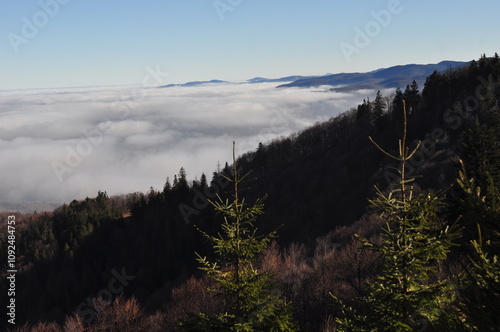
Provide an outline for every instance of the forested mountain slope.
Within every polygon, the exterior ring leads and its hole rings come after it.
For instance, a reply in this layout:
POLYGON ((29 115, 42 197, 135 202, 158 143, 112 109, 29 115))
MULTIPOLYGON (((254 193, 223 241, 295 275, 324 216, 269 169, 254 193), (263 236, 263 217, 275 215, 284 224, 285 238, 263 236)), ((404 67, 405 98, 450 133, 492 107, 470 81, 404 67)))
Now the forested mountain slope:
MULTIPOLYGON (((379 94, 374 101, 365 100, 359 106, 325 122, 317 124, 298 133, 263 144, 237 159, 240 175, 251 171, 240 192, 251 203, 266 193, 269 197, 265 203, 265 213, 255 224, 262 233, 277 229, 278 241, 284 249, 294 243, 306 243, 305 251, 314 252, 317 239, 342 226, 346 234, 337 236, 345 240, 351 237, 351 225, 361 218, 370 224, 368 200, 374 197, 374 184, 386 192, 397 178, 397 173, 383 166, 391 164, 390 158, 380 152, 369 140, 369 135, 381 146, 392 152, 397 151, 397 139, 401 137, 404 99, 408 110, 408 141, 411 148, 421 139, 423 145, 409 166, 410 175, 419 175, 414 185, 426 189, 454 191, 449 187, 455 183, 460 166, 458 160, 463 159, 469 173, 483 186, 500 186, 500 140, 499 101, 500 59, 483 57, 469 65, 442 73, 435 72, 427 78, 422 93, 414 81, 387 99, 379 94)), ((220 230, 221 220, 207 201, 218 194, 225 199, 231 194, 226 176, 231 177, 231 165, 227 165, 209 181, 204 174, 198 181, 189 181, 184 167, 162 190, 111 198, 101 191, 96 197, 62 206, 50 214, 19 215, 18 242, 19 263, 17 303, 18 322, 56 321, 62 323, 67 315, 75 312, 89 319, 97 314, 91 307, 90 299, 97 296, 117 274, 129 276, 124 282, 123 293, 127 296, 134 296, 147 313, 152 313, 171 302, 173 288, 180 285, 193 275, 198 275, 194 252, 211 257, 213 253, 196 228, 213 235, 220 230)), ((298 314, 303 325, 315 319, 323 320, 326 316, 317 317, 304 311, 298 314)), ((466 237, 474 237, 474 225, 463 219, 466 237)), ((6 236, 0 242, 0 259, 6 263, 6 236)), ((5 276, 3 272, 0 292, 6 293, 5 276)), ((455 218, 460 211, 451 208, 446 213, 455 218)), ((6 227, 6 215, 1 218, 2 228, 6 227)), ((1 306, 7 305, 2 297, 1 306)))

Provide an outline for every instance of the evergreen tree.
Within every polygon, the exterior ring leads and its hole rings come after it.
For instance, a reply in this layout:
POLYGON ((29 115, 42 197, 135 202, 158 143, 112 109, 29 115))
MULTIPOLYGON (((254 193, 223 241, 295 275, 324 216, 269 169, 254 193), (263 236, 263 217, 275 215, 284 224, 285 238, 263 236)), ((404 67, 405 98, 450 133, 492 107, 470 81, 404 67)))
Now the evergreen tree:
POLYGON ((394 124, 398 125, 402 124, 403 120, 402 116, 403 112, 403 107, 404 97, 403 93, 399 87, 397 89, 396 87, 395 95, 392 102, 392 120, 396 123, 394 124))
MULTIPOLYGON (((257 217, 263 214, 265 196, 257 200, 253 206, 248 206, 244 199, 239 198, 238 186, 246 176, 240 177, 237 171, 235 157, 233 163, 234 168, 233 179, 226 178, 234 184, 234 192, 233 201, 219 199, 215 202, 211 202, 217 212, 223 215, 222 233, 215 236, 202 232, 205 238, 211 242, 218 257, 217 262, 211 262, 205 257, 198 256, 198 260, 204 270, 216 286, 212 289, 222 300, 224 307, 220 314, 210 316, 204 313, 193 314, 189 318, 179 322, 179 326, 186 331, 295 331, 295 325, 292 320, 288 305, 283 301, 277 293, 272 291, 271 275, 258 270, 256 264, 258 258, 268 246, 275 233, 258 235, 254 223, 257 217)), ((233 157, 234 155, 234 141, 233 143, 233 157)))
POLYGON ((417 81, 413 80, 411 85, 407 85, 403 97, 406 103, 410 113, 418 107, 420 102, 421 97, 418 86, 417 81))
POLYGON ((370 122, 370 119, 371 121, 373 115, 373 111, 372 106, 368 98, 368 101, 364 99, 362 104, 358 105, 357 110, 356 117, 358 122, 370 122))
POLYGON ((185 169, 182 167, 181 167, 177 178, 177 182, 174 186, 174 190, 178 190, 185 191, 189 190, 189 185, 187 179, 187 175, 185 169))
POLYGON ((472 218, 476 223, 479 237, 471 242, 472 252, 469 258, 470 263, 463 275, 459 295, 458 308, 464 316, 465 328, 470 331, 497 331, 500 326, 500 230, 499 224, 500 216, 500 192, 496 186, 489 186, 484 189, 478 186, 474 178, 468 178, 464 167, 457 182, 466 196, 460 201, 466 212, 465 218, 472 218))
MULTIPOLYGON (((442 102, 444 95, 445 84, 445 79, 444 75, 436 71, 434 71, 431 75, 427 77, 425 83, 424 88, 422 94, 423 99, 426 107, 434 107, 442 102)), ((476 63, 474 60, 471 65, 476 63)))
POLYGON ((177 188, 178 186, 179 181, 178 180, 177 175, 174 175, 173 186, 173 188, 177 188))
POLYGON ((421 331, 429 327, 438 331, 445 307, 449 304, 451 284, 445 281, 435 281, 436 263, 445 260, 454 240, 459 236, 458 228, 447 225, 439 217, 439 211, 443 204, 441 197, 430 193, 417 192, 411 185, 412 179, 406 176, 406 164, 418 149, 420 142, 411 153, 406 144, 406 108, 403 100, 403 137, 399 141, 399 155, 395 156, 385 151, 372 140, 376 147, 388 156, 398 162, 399 184, 398 188, 386 194, 377 188, 377 198, 370 201, 372 207, 386 220, 380 243, 373 242, 362 238, 365 248, 369 248, 379 254, 382 261, 382 272, 369 287, 369 294, 356 299, 357 309, 341 305, 344 316, 337 319, 339 331, 421 331))
POLYGON ((492 108, 484 116, 482 121, 478 118, 473 126, 462 134, 460 142, 461 143, 460 150, 463 159, 468 172, 472 178, 476 179, 477 185, 482 188, 486 188, 490 186, 494 186, 500 191, 500 138, 498 134, 500 131, 500 110, 492 108))
POLYGON ((374 120, 377 122, 381 119, 384 114, 386 107, 383 97, 380 90, 378 90, 373 105, 373 112, 374 120))
POLYGON ((208 184, 206 176, 203 172, 200 179, 200 185, 201 189, 204 189, 208 187, 208 184))
POLYGON ((163 191, 166 196, 172 189, 172 186, 171 186, 169 177, 167 177, 164 187, 164 190, 163 191))

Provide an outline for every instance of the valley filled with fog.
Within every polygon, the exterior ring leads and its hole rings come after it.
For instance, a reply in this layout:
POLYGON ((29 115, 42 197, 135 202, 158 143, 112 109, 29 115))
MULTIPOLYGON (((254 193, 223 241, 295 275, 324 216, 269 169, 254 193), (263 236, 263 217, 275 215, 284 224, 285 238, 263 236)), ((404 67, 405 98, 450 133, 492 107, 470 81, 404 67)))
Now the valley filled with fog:
POLYGON ((206 84, 190 87, 150 88, 138 87, 107 87, 0 91, 0 183, 0 202, 24 203, 29 202, 63 202, 95 196, 100 189, 111 195, 162 188, 167 177, 171 179, 184 166, 190 179, 199 178, 203 172, 210 178, 217 165, 231 160, 232 140, 236 140, 238 155, 257 148, 258 144, 301 130, 319 121, 323 121, 361 103, 364 98, 373 98, 376 91, 362 90, 346 93, 331 92, 326 88, 276 88, 276 83, 253 84, 206 84))

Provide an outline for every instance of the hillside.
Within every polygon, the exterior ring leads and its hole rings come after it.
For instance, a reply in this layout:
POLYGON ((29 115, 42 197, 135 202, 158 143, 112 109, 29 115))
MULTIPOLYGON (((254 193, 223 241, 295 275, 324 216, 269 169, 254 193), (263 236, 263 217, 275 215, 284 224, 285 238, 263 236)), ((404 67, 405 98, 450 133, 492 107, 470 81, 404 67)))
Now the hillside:
POLYGON ((334 74, 320 77, 299 79, 287 84, 281 85, 277 87, 307 87, 327 85, 336 86, 355 86, 363 84, 370 84, 375 86, 379 89, 388 88, 402 87, 414 80, 420 85, 424 84, 426 77, 436 71, 441 73, 447 70, 458 68, 467 64, 467 62, 443 61, 437 64, 432 64, 422 65, 416 64, 400 65, 387 68, 378 69, 367 73, 346 73, 334 74))
MULTIPOLYGON (((344 90, 348 88, 351 90, 368 88, 373 89, 380 89, 402 87, 414 80, 420 85, 424 84, 426 78, 435 71, 441 73, 447 70, 455 69, 468 64, 468 62, 448 61, 443 61, 437 64, 429 64, 425 65, 413 64, 393 66, 388 68, 381 68, 365 73, 350 73, 328 74, 321 76, 307 76, 295 75, 277 78, 254 77, 243 82, 248 84, 270 82, 289 82, 278 86, 278 88, 293 87, 312 87, 325 85, 338 86, 342 86, 344 90)), ((158 87, 160 88, 183 87, 189 87, 207 84, 233 83, 222 80, 214 79, 209 81, 196 81, 179 84, 171 84, 158 87)))
MULTIPOLYGON (((328 294, 332 293, 349 303, 356 297, 367 292, 367 286, 381 270, 375 254, 358 250, 353 238, 355 232, 367 238, 378 239, 383 221, 370 207, 368 200, 375 197, 374 184, 387 193, 397 180, 397 174, 384 166, 395 164, 369 141, 369 137, 393 154, 403 129, 403 99, 409 112, 407 122, 408 144, 412 149, 420 139, 424 143, 408 166, 408 176, 418 176, 413 186, 427 192, 446 192, 446 200, 438 215, 445 220, 458 220, 463 232, 447 262, 442 263, 438 280, 450 278, 471 251, 470 240, 478 237, 475 220, 456 198, 463 198, 455 185, 462 158, 471 177, 491 194, 500 191, 500 130, 499 101, 500 59, 484 57, 467 65, 443 72, 434 69, 427 75, 422 92, 414 79, 431 69, 416 67, 391 68, 370 73, 371 78, 382 82, 395 73, 405 72, 407 79, 392 97, 361 101, 358 107, 292 135, 259 145, 256 150, 237 157, 239 174, 251 172, 239 189, 248 203, 266 194, 265 213, 254 222, 260 235, 277 229, 277 241, 260 257, 259 266, 275 275, 276 289, 293 306, 293 315, 302 330, 316 331, 339 313, 339 308, 328 294)), ((62 206, 51 213, 18 216, 17 249, 20 254, 17 278, 18 290, 16 297, 19 323, 55 322, 59 326, 78 323, 67 318, 78 312, 96 332, 112 323, 124 330, 172 330, 176 319, 195 311, 217 312, 223 304, 205 290, 209 283, 198 269, 195 253, 212 258, 215 254, 198 230, 213 234, 220 232, 222 220, 207 202, 218 194, 224 199, 232 195, 226 176, 231 177, 231 162, 227 164, 211 176, 211 181, 204 175, 198 180, 190 181, 184 168, 161 190, 110 198, 102 191, 96 197, 62 206), (118 273, 129 276, 121 290, 124 296, 98 310, 93 309, 90 299, 101 296, 118 273)), ((3 237, 0 244, 0 259, 7 263, 7 239, 3 237)), ((345 75, 343 81, 360 84, 360 77, 345 75)), ((2 215, 0 222, 2 229, 6 227, 6 216, 2 215)), ((2 281, 0 292, 7 293, 7 285, 2 281)), ((441 68, 450 67, 451 63, 441 63, 441 68)), ((0 305, 7 305, 3 296, 0 305)))

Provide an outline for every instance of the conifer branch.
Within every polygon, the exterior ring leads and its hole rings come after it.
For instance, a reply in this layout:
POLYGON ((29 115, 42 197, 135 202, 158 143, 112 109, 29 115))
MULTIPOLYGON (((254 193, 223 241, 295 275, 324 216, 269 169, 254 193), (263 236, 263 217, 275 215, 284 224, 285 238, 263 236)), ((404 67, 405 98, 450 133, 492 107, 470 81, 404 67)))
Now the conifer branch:
POLYGON ((381 147, 373 140, 371 136, 369 136, 369 140, 383 153, 389 157, 398 161, 400 161, 400 159, 392 155, 388 152, 386 151, 381 147))

